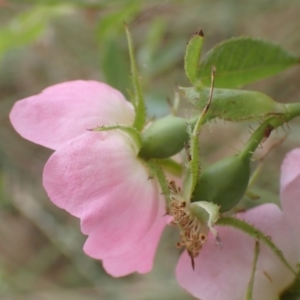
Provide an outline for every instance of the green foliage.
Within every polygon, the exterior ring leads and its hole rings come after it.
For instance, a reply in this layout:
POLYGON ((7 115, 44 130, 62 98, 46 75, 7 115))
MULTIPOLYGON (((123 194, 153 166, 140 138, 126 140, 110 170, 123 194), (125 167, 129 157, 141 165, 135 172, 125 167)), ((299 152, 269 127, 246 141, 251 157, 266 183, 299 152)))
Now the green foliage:
POLYGON ((126 33, 127 37, 129 52, 131 70, 131 74, 133 89, 133 93, 131 97, 131 100, 133 105, 135 109, 135 118, 133 126, 134 127, 138 130, 142 130, 145 124, 146 120, 146 111, 144 97, 137 67, 136 62, 131 35, 129 30, 127 26, 125 26, 126 33))
POLYGON ((182 50, 182 46, 185 41, 181 42, 177 39, 168 43, 164 43, 163 48, 161 45, 165 35, 168 33, 168 29, 166 20, 162 18, 158 17, 152 21, 153 22, 151 26, 144 36, 144 42, 140 46, 138 54, 138 60, 142 66, 145 66, 145 71, 143 74, 143 78, 149 79, 155 76, 157 76, 165 72, 170 68, 174 67, 174 62, 181 60, 183 55, 182 50))
POLYGON ((190 81, 193 85, 197 85, 197 84, 199 80, 198 74, 199 70, 199 63, 203 42, 203 38, 204 36, 202 30, 197 31, 199 32, 194 33, 189 42, 186 49, 185 57, 184 61, 185 65, 185 69, 186 75, 190 81))
MULTIPOLYGON (((165 1, 157 3, 135 0, 95 0, 4 0, 11 18, 9 22, 0 26, 0 56, 14 48, 27 46, 34 43, 49 32, 53 34, 41 52, 39 47, 32 47, 30 53, 38 55, 36 60, 28 58, 29 51, 12 52, 6 63, 12 65, 12 71, 4 67, 3 77, 6 82, 1 84, 1 107, 7 107, 1 115, 5 115, 15 100, 26 94, 31 94, 54 82, 70 80, 77 76, 99 79, 125 92, 130 85, 128 52, 125 41, 123 21, 129 24, 133 33, 137 59, 142 76, 145 95, 160 111, 160 105, 154 104, 158 98, 153 94, 171 94, 174 84, 182 81, 182 53, 190 32, 199 26, 199 18, 205 30, 209 30, 210 40, 223 40, 248 28, 249 19, 243 17, 249 15, 252 23, 264 16, 259 35, 267 37, 269 32, 269 13, 274 14, 274 6, 280 13, 280 23, 287 24, 269 39, 285 40, 290 48, 295 43, 291 25, 284 22, 285 8, 291 14, 291 5, 299 9, 298 1, 282 2, 279 10, 278 1, 267 3, 255 1, 240 5, 238 1, 229 1, 225 11, 223 2, 187 1, 180 7, 182 1, 165 1), (84 43, 85 38, 99 44, 99 49, 84 43), (69 33, 76 31, 76 39, 70 39, 69 33), (50 22, 59 15, 58 22, 50 22), (56 39, 59 34, 64 40, 56 39), (80 51, 80 57, 73 56, 80 51), (215 16, 212 23, 211 12, 215 16), (91 66, 84 64, 91 61, 91 66), (100 61, 100 69, 96 63, 100 61)), ((45 192, 39 191, 41 167, 49 154, 45 149, 34 147, 14 137, 9 127, 0 132, 5 154, 0 153, 3 161, 13 160, 10 172, 1 172, 4 193, 12 196, 6 199, 17 213, 12 213, 3 210, 1 239, 8 242, 3 244, 4 251, 1 255, 1 266, 0 283, 4 297, 23 297, 14 293, 26 294, 28 298, 83 299, 100 299, 104 293, 111 299, 123 299, 125 294, 132 299, 144 298, 157 299, 165 292, 160 283, 169 277, 168 286, 172 287, 163 299, 190 299, 188 295, 183 293, 176 284, 173 273, 166 276, 165 268, 172 270, 179 256, 173 241, 163 238, 158 260, 168 258, 165 264, 155 265, 153 272, 153 283, 147 284, 148 290, 143 286, 136 286, 135 275, 118 280, 118 287, 115 280, 105 275, 98 262, 83 255, 81 247, 84 239, 72 222, 73 218, 67 218, 54 209, 49 212, 48 198, 44 204, 45 192), (46 284, 49 295, 31 294, 30 292, 46 284), (37 176, 36 180, 26 182, 29 172, 37 176), (53 289, 63 294, 50 294, 53 289), (14 249, 23 249, 16 255, 14 249), (26 186, 25 191, 19 189, 22 185, 26 186), (25 169, 21 176, 19 168, 25 169), (131 293, 137 289, 142 293, 131 293), (26 229, 22 235, 17 232, 26 229), (69 294, 63 293, 64 287, 69 294), (77 290, 71 290, 75 285, 77 290), (27 255, 26 248, 30 249, 27 255)), ((285 114, 285 108, 293 115, 291 108, 275 102, 267 96, 257 92, 220 89, 237 87, 274 74, 298 63, 297 59, 280 48, 269 43, 248 38, 237 38, 222 43, 209 52, 199 65, 199 53, 192 58, 194 65, 191 75, 193 85, 199 87, 199 80, 208 86, 210 82, 211 63, 217 67, 216 86, 213 102, 204 119, 220 118, 231 121, 265 119, 271 116, 285 114), (256 70, 248 68, 254 61, 256 70)), ((168 182, 164 175, 164 170, 179 175, 185 164, 179 165, 169 159, 147 160, 153 175, 159 180, 162 192, 168 200, 168 182)), ((210 89, 202 87, 182 89, 183 95, 201 112, 207 102, 210 89)), ((220 132, 215 131, 210 134, 210 155, 217 158, 224 153, 219 140, 220 132)), ((118 125, 100 130, 122 130, 139 140, 140 133, 118 125)), ((299 291, 291 289, 282 296, 283 300, 300 298, 299 291)), ((282 89, 278 97, 282 100, 289 98, 296 99, 289 89, 282 89)), ((267 185, 276 185, 277 179, 266 174, 263 181, 267 185)), ((297 129, 292 131, 295 141, 287 140, 289 149, 299 141, 297 129)), ((200 158, 198 154, 195 158, 195 173, 200 174, 200 158)), ((199 132, 195 132, 195 153, 199 153, 199 132)), ((291 78, 290 85, 297 86, 297 78, 291 78)), ((169 151, 167 139, 162 139, 164 147, 169 151)), ((277 168, 282 156, 275 158, 277 168)), ((269 201, 273 197, 268 195, 262 201, 269 201)), ((2 126, 9 122, 3 117, 2 126)), ((295 29, 298 20, 294 17, 295 29)), ((275 94, 274 86, 269 89, 275 94)), ((208 148, 202 142, 201 147, 208 148)))
POLYGON ((130 85, 130 78, 129 73, 130 67, 130 63, 128 59, 128 51, 123 40, 119 38, 124 36, 124 22, 130 22, 138 12, 140 8, 138 1, 132 0, 122 4, 122 9, 113 10, 99 18, 95 29, 97 40, 99 44, 100 66, 102 72, 105 78, 105 82, 111 85, 124 93, 126 93, 130 85))
POLYGON ((116 88, 124 93, 130 85, 130 76, 127 74, 130 68, 130 64, 128 60, 128 57, 124 55, 124 49, 121 48, 117 40, 118 39, 107 39, 105 43, 102 45, 101 62, 101 69, 105 77, 105 82, 116 88))
POLYGON ((134 17, 137 13, 140 7, 140 6, 137 0, 131 0, 123 4, 121 9, 114 10, 100 18, 97 24, 96 31, 97 38, 100 43, 105 43, 109 39, 114 39, 120 34, 124 35, 124 29, 123 22, 130 22, 134 17))
POLYGON ((279 46, 264 40, 249 38, 251 37, 237 37, 220 43, 207 53, 203 58, 197 78, 201 80, 204 85, 210 85, 211 66, 216 66, 216 75, 215 86, 221 88, 236 88, 276 74, 290 67, 299 63, 299 58, 291 54, 279 46))
POLYGON ((237 156, 229 157, 221 160, 210 166, 198 176, 196 186, 192 195, 192 201, 210 201, 220 206, 220 212, 225 212, 236 206, 244 195, 247 189, 250 176, 250 164, 253 154, 261 142, 269 136, 273 130, 289 121, 294 117, 300 115, 300 106, 298 102, 291 107, 289 107, 289 111, 279 117, 275 116, 269 118, 262 123, 252 134, 243 148, 237 156))
MULTIPOLYGON (((223 89, 215 88, 213 92, 213 99, 210 107, 206 115, 206 119, 209 120, 215 118, 236 122, 237 121, 266 118, 272 115, 282 114, 286 112, 285 105, 276 102, 266 95, 262 93, 254 91, 250 91, 229 89, 223 89)), ((204 87, 197 89, 191 87, 189 88, 180 88, 182 95, 200 111, 204 108, 209 97, 209 88, 204 87)))
POLYGON ((73 7, 65 4, 59 4, 61 5, 45 6, 39 5, 34 7, 30 10, 21 13, 5 26, 0 29, 0 57, 7 51, 12 48, 21 46, 26 45, 33 42, 41 36, 46 28, 47 24, 53 17, 71 12, 73 7))
MULTIPOLYGON (((102 8, 108 5, 113 3, 115 4, 119 4, 120 0, 103 0, 99 1, 81 0, 29 0, 11 0, 9 1, 13 4, 20 4, 43 5, 55 5, 64 3, 65 4, 71 4, 80 8, 102 8)), ((133 0, 122 0, 123 4, 127 4, 133 0)))

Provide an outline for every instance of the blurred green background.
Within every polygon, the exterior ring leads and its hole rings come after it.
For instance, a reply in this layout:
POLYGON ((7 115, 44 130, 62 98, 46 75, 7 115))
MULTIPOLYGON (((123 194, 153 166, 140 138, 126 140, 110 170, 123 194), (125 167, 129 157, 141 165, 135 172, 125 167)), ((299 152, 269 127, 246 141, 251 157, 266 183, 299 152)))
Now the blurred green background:
MULTIPOLYGON (((111 278, 103 270, 100 262, 90 259, 83 254, 82 247, 85 237, 80 233, 78 220, 55 207, 48 199, 42 185, 42 168, 52 151, 23 140, 12 128, 8 119, 8 114, 14 102, 25 97, 39 92, 46 87, 59 82, 77 79, 92 79, 106 82, 119 89, 126 95, 130 86, 128 53, 123 23, 127 23, 132 33, 148 108, 149 117, 168 114, 167 99, 172 99, 177 85, 188 86, 183 69, 183 56, 189 36, 201 26, 206 36, 204 52, 223 40, 234 36, 247 35, 268 39, 283 46, 294 54, 300 55, 300 0, 294 0, 197 0, 162 0, 158 1, 118 0, 35 0, 0 0, 0 298, 5 300, 84 299, 124 299, 136 300, 159 299, 194 299, 177 285, 174 272, 180 252, 175 246, 178 237, 176 229, 167 227, 158 250, 153 271, 146 275, 135 274, 119 279, 111 278)), ((278 181, 281 161, 287 151, 300 145, 300 121, 295 119, 289 126, 279 130, 268 140, 265 147, 258 152, 257 157, 261 156, 275 143, 288 134, 286 140, 275 148, 264 160, 265 165, 253 191, 261 196, 260 201, 244 200, 247 206, 270 201, 278 202, 278 181)), ((202 134, 202 158, 204 167, 219 158, 236 152, 246 140, 249 133, 249 123, 233 124, 219 122, 208 125, 202 134)), ((280 102, 300 101, 300 68, 293 68, 274 77, 246 87, 264 92, 280 102)), ((182 104, 181 114, 187 116, 192 107, 182 104)))

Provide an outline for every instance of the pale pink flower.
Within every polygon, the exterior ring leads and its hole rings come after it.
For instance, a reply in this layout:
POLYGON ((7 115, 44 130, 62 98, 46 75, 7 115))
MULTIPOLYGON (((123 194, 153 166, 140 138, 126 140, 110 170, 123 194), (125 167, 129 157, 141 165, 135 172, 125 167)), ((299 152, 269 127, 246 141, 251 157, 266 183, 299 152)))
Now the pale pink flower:
MULTIPOLYGON (((245 299, 246 291, 250 280, 254 257, 255 238, 254 239, 238 230, 227 227, 217 227, 223 245, 222 249, 217 246, 211 235, 195 261, 195 271, 191 266, 191 261, 186 251, 181 256, 176 270, 176 274, 179 284, 198 299, 205 300, 240 300, 245 299)), ((290 152, 286 157, 282 165, 281 180, 281 202, 282 210, 274 204, 263 204, 244 213, 239 213, 237 217, 244 220, 260 229, 263 233, 271 238, 274 243, 281 251, 290 264, 297 272, 297 265, 300 261, 300 147, 290 152)), ((255 273, 253 296, 253 300, 270 300, 279 299, 279 295, 293 283, 295 276, 279 259, 272 250, 261 242, 259 256, 255 273)))
POLYGON ((40 94, 18 101, 14 106, 10 114, 10 120, 17 132, 26 139, 49 148, 56 150, 45 165, 43 176, 43 184, 52 202, 80 219, 82 232, 88 236, 84 246, 84 251, 93 258, 101 259, 107 272, 114 276, 123 276, 133 272, 145 273, 151 270, 158 241, 166 223, 164 215, 165 205, 157 184, 155 180, 149 178, 149 172, 142 160, 137 157, 138 149, 134 142, 130 137, 119 130, 115 130, 100 132, 87 130, 98 126, 119 124, 129 126, 133 124, 135 114, 132 105, 125 99, 121 93, 106 84, 94 81, 74 81, 55 85, 46 89, 40 94))

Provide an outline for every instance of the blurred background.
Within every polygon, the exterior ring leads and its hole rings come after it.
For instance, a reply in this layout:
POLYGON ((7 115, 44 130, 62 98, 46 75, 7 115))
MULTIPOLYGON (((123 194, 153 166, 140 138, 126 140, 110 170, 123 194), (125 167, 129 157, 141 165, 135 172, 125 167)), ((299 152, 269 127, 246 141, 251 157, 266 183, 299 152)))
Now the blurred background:
MULTIPOLYGON (((272 41, 281 45, 294 54, 300 56, 300 0, 254 0, 250 1, 236 0, 162 0, 158 1, 116 0, 0 0, 0 299, 11 300, 70 299, 74 300, 111 299, 139 300, 156 299, 194 299, 177 285, 174 272, 180 252, 175 246, 179 235, 175 228, 167 228, 159 246, 153 271, 146 275, 135 274, 119 279, 112 278, 105 273, 100 262, 91 259, 83 254, 82 248, 85 238, 80 232, 78 220, 55 207, 48 199, 42 185, 42 169, 51 151, 22 139, 12 128, 8 119, 8 114, 14 102, 27 96, 38 93, 47 86, 57 83, 77 79, 92 79, 106 82, 120 90, 126 95, 130 85, 128 52, 123 22, 128 24, 132 34, 147 103, 149 117, 166 115, 169 111, 167 99, 173 99, 176 86, 188 86, 183 69, 183 58, 187 42, 192 33, 201 27, 205 34, 204 52, 223 40, 234 36, 247 35, 272 41)), ((285 153, 300 144, 300 120, 295 119, 287 128, 277 130, 257 154, 258 159, 271 147, 287 135, 285 141, 277 146, 264 160, 264 167, 252 191, 260 196, 260 200, 245 199, 244 204, 250 206, 263 202, 278 202, 280 164, 285 153)), ((235 124, 216 122, 208 126, 201 134, 202 143, 201 156, 204 167, 221 157, 237 152, 246 140, 251 126, 255 129, 255 122, 235 124)), ((300 101, 300 68, 295 67, 274 77, 246 87, 264 92, 280 102, 291 102, 300 101)), ((189 114, 191 107, 183 103, 180 113, 185 116, 189 114)))

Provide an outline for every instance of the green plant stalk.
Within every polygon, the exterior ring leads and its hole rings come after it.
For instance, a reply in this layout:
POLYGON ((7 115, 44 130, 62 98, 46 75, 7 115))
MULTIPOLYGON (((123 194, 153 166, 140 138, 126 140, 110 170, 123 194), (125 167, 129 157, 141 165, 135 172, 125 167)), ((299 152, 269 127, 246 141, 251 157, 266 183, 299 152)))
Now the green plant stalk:
POLYGON ((222 226, 229 226, 237 229, 247 234, 252 237, 258 241, 263 243, 271 249, 279 259, 295 276, 295 278, 298 274, 297 273, 285 258, 281 250, 277 248, 277 247, 268 236, 267 236, 257 228, 253 226, 242 220, 232 217, 223 217, 218 220, 215 224, 215 225, 222 226))
POLYGON ((146 163, 150 171, 151 176, 150 174, 149 180, 153 179, 152 178, 152 176, 156 178, 158 180, 162 193, 165 197, 167 207, 171 200, 170 197, 170 192, 169 183, 163 170, 160 166, 151 160, 148 160, 146 163))
POLYGON ((191 159, 189 163, 190 168, 192 177, 191 178, 191 183, 190 190, 188 195, 188 199, 191 199, 191 197, 195 189, 199 175, 200 171, 200 162, 199 155, 200 151, 199 146, 199 141, 198 137, 200 133, 202 125, 205 123, 205 116, 211 104, 213 95, 215 67, 214 66, 212 68, 210 93, 209 98, 207 103, 196 122, 194 127, 191 133, 190 134, 190 149, 191 159))
POLYGON ((300 115, 300 103, 292 103, 290 104, 286 104, 286 113, 282 115, 278 116, 274 116, 268 119, 261 124, 255 131, 247 142, 245 146, 239 155, 246 159, 250 159, 252 157, 253 153, 262 141, 264 139, 268 138, 272 131, 277 128, 287 123, 294 118, 300 115))
POLYGON ((260 248, 259 241, 256 241, 255 246, 254 254, 254 258, 252 268, 251 275, 247 290, 245 298, 245 300, 253 300, 253 291, 254 285, 255 273, 258 259, 260 248))

